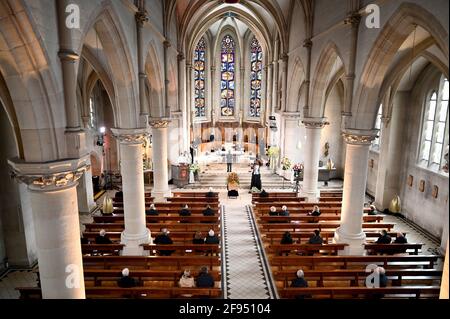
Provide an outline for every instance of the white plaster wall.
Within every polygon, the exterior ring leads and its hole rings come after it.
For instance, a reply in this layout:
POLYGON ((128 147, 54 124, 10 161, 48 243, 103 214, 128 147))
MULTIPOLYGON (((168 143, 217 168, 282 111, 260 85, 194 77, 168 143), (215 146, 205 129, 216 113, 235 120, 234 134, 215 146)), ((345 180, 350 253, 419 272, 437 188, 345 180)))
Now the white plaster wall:
POLYGON ((369 165, 368 170, 366 192, 372 196, 375 197, 376 189, 377 178, 379 161, 379 152, 371 149, 369 152, 369 163, 372 159, 373 161, 373 167, 372 169, 369 165))
POLYGON ((284 156, 289 158, 292 164, 299 163, 304 163, 304 154, 306 139, 306 134, 304 126, 301 124, 299 128, 299 119, 290 119, 285 119, 284 136, 284 156))

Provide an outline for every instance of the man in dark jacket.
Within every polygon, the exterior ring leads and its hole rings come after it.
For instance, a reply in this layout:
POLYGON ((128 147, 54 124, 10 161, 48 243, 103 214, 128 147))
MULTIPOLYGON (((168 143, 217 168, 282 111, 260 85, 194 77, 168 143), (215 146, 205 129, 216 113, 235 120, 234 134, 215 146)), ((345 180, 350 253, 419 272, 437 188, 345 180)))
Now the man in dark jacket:
POLYGON ((207 193, 206 192, 206 197, 210 198, 215 197, 215 193, 213 191, 212 187, 209 187, 209 189, 207 193))
POLYGON ((202 267, 196 280, 197 287, 200 288, 213 288, 215 284, 214 279, 208 272, 208 268, 206 267, 202 267))
POLYGON ((128 268, 124 268, 122 271, 122 277, 119 279, 117 283, 119 287, 124 288, 129 288, 137 286, 137 283, 135 279, 131 277, 129 277, 129 270, 128 268))
POLYGON ((118 190, 115 194, 115 197, 118 198, 123 198, 123 193, 121 189, 119 192, 118 190))
MULTIPOLYGON (((162 228, 160 234, 155 237, 154 243, 158 245, 169 245, 173 244, 173 242, 171 238, 169 236, 169 231, 166 229, 168 228, 162 228)), ((169 256, 175 251, 171 250, 161 250, 159 251, 158 251, 160 255, 165 256, 169 256)))
POLYGON ((377 239, 376 243, 381 244, 390 244, 391 242, 391 238, 388 234, 386 230, 382 230, 381 232, 381 236, 377 239))
POLYGON ((146 215, 151 216, 158 216, 158 211, 156 209, 154 204, 151 204, 149 209, 145 211, 146 215))
POLYGON ((210 206, 211 205, 207 205, 206 209, 203 211, 203 215, 206 216, 214 216, 215 214, 213 210, 210 206))
MULTIPOLYGON (((308 283, 304 278, 304 274, 303 270, 299 269, 296 274, 296 278, 292 280, 291 285, 291 287, 296 288, 308 288, 308 283)), ((298 295, 297 294, 296 299, 304 299, 305 297, 309 297, 309 295, 298 295)))
POLYGON ((96 237, 95 242, 97 244, 112 244, 112 242, 106 235, 106 231, 103 229, 101 229, 98 236, 96 237))
POLYGON ((269 193, 268 193, 263 189, 260 194, 260 197, 269 197, 269 193))
POLYGON ((310 238, 308 242, 308 244, 323 244, 323 240, 321 236, 320 237, 320 232, 319 230, 315 230, 313 235, 310 238))
POLYGON ((210 229, 206 238, 205 239, 205 244, 219 244, 220 240, 219 239, 215 234, 213 229, 210 229))
POLYGON ((407 242, 407 240, 404 234, 400 232, 397 235, 396 239, 395 239, 394 243, 406 244, 407 242))
POLYGON ((188 206, 186 203, 183 208, 180 210, 179 215, 182 216, 191 216, 191 211, 190 211, 188 206))

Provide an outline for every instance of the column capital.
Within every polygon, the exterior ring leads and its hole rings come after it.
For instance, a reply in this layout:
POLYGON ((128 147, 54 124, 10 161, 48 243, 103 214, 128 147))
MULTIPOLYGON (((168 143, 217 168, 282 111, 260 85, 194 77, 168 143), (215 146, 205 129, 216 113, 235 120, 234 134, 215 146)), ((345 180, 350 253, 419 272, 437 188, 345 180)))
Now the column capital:
POLYGON ((143 26, 146 21, 147 23, 149 19, 146 11, 137 11, 135 15, 135 19, 139 27, 143 27, 143 26))
POLYGON ((180 62, 184 60, 185 60, 185 56, 183 52, 179 52, 177 56, 178 62, 180 62))
POLYGON ((329 124, 329 123, 325 117, 305 117, 301 122, 306 128, 311 129, 320 129, 329 124))
POLYGON ((116 139, 118 139, 121 144, 142 144, 147 137, 149 136, 149 132, 147 128, 126 129, 118 128, 111 128, 113 135, 116 139))
POLYGON ((378 130, 355 129, 354 129, 345 129, 342 133, 342 135, 344 139, 347 144, 360 145, 370 145, 372 142, 377 136, 378 130))
POLYGON ((8 160, 8 163, 12 170, 11 176, 20 182, 26 184, 30 190, 45 192, 59 190, 77 186, 76 181, 82 176, 84 172, 90 168, 89 156, 86 155, 81 158, 39 163, 34 163, 26 162, 18 158, 8 160))
POLYGON ((171 120, 168 118, 151 118, 150 120, 149 118, 149 123, 152 128, 155 129, 163 128, 167 128, 171 120))
POLYGON ((167 40, 166 39, 163 43, 164 47, 167 48, 171 47, 171 42, 167 40))
POLYGON ((309 39, 305 39, 303 42, 303 47, 307 48, 311 48, 312 47, 312 43, 311 39, 307 38, 309 39))
POLYGON ((69 61, 74 62, 78 60, 79 60, 80 56, 75 52, 71 50, 64 49, 60 49, 62 50, 58 51, 58 57, 59 57, 61 61, 69 61))

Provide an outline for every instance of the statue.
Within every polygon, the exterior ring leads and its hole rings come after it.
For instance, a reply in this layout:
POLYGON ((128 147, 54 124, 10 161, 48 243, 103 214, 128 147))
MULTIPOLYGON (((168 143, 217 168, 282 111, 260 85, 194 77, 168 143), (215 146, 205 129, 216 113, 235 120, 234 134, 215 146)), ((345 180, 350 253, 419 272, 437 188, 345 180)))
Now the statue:
POLYGON ((399 196, 397 194, 391 201, 389 207, 389 211, 393 213, 399 213, 401 210, 401 201, 399 196))

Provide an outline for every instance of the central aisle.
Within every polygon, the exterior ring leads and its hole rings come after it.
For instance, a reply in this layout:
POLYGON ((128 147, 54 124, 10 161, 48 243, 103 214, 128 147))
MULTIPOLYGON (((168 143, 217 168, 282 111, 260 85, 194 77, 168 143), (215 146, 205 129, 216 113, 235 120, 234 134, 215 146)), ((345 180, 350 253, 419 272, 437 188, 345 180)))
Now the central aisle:
POLYGON ((258 238, 256 237, 255 225, 249 211, 247 210, 246 205, 251 205, 251 195, 240 189, 240 197, 237 199, 228 199, 225 192, 220 192, 220 200, 224 207, 222 235, 224 239, 224 282, 224 298, 235 299, 243 298, 248 299, 264 299, 275 298, 273 290, 270 287, 270 282, 268 268, 265 264, 258 238))

